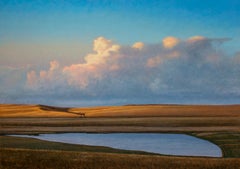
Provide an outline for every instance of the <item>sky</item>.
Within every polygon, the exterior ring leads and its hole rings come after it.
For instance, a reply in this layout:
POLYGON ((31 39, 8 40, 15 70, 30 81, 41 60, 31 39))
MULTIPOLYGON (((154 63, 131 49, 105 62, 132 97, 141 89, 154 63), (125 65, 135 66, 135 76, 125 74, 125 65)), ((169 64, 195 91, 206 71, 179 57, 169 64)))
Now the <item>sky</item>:
POLYGON ((240 104, 240 0, 234 0, 103 0, 0 0, 0 103, 37 104, 44 104, 62 106, 83 106, 106 105, 139 104, 159 104, 163 103, 174 104, 240 104))

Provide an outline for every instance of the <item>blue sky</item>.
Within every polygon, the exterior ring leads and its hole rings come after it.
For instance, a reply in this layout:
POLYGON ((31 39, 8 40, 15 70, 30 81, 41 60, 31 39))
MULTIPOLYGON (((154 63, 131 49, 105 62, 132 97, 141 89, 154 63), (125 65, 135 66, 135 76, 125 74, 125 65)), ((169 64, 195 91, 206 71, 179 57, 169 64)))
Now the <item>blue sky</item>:
POLYGON ((40 0, 34 1, 28 0, 6 1, 2 0, 0 5, 1 9, 1 41, 32 41, 79 40, 86 41, 90 43, 92 39, 98 36, 104 36, 115 39, 121 43, 126 44, 133 43, 134 41, 141 40, 147 42, 159 42, 157 40, 170 35, 184 38, 198 34, 210 37, 230 37, 237 41, 239 38, 239 31, 240 21, 239 16, 240 12, 240 2, 236 0, 221 0, 217 1, 213 0, 175 0, 165 1, 161 0, 155 1, 146 0, 130 1, 121 0, 109 1, 72 1, 56 1, 40 0))
MULTIPOLYGON (((37 95, 39 99, 33 102, 42 102, 45 98, 40 94, 46 90, 54 89, 50 99, 61 95, 56 88, 61 86, 64 94, 78 93, 79 97, 75 97, 72 102, 85 102, 89 99, 100 104, 112 104, 111 100, 120 100, 113 103, 134 102, 181 102, 179 98, 184 97, 183 102, 188 103, 194 99, 194 103, 210 102, 215 103, 236 102, 240 100, 238 93, 240 84, 237 79, 240 75, 238 65, 232 65, 232 60, 236 61, 239 57, 240 45, 240 1, 236 0, 151 0, 105 0, 101 1, 95 0, 17 0, 0 0, 0 67, 1 71, 0 78, 2 86, 0 90, 2 97, 0 102, 22 102, 18 99, 23 93, 27 93, 24 97, 26 103, 31 102, 31 95, 37 95), (196 87, 193 78, 188 79, 194 83, 186 90, 181 81, 176 79, 186 75, 191 76, 179 59, 167 61, 161 67, 173 66, 172 70, 168 68, 163 70, 158 69, 150 70, 144 68, 144 72, 137 71, 139 65, 144 66, 144 64, 132 59, 127 62, 121 60, 121 56, 141 56, 145 62, 150 63, 152 59, 160 65, 160 60, 168 60, 169 56, 190 57, 194 50, 200 49, 207 52, 206 59, 219 57, 219 67, 213 70, 215 64, 205 65, 210 75, 204 74, 199 70, 200 79, 196 87), (117 78, 121 79, 127 93, 139 83, 141 87, 131 95, 114 96, 119 94, 116 88, 110 86, 111 90, 103 92, 97 91, 92 93, 87 92, 95 86, 109 87, 100 80, 113 80, 113 86, 116 82, 112 79, 117 78), (218 79, 213 79, 212 87, 226 89, 230 88, 231 92, 226 91, 216 94, 204 89, 197 91, 197 86, 204 86, 206 81, 216 74, 212 73, 224 69, 222 78, 229 82, 223 85, 218 79), (117 68, 123 61, 125 64, 125 72, 119 69, 115 76, 108 72, 113 68, 106 69, 109 65, 96 65, 96 61, 107 62, 111 62, 117 68), (199 36, 203 47, 195 46, 192 50, 187 44, 188 38, 199 36), (147 49, 140 54, 130 50, 131 46, 136 42, 142 42, 147 49), (170 49, 163 49, 165 37, 174 37, 176 42, 171 48, 172 54, 168 53, 170 49), (58 66, 58 75, 64 78, 59 81, 49 82, 50 76, 55 76, 50 72, 58 66), (95 50, 94 44, 96 40, 96 45, 107 45, 105 53, 99 54, 100 49, 95 50), (29 78, 35 76, 38 82, 37 87, 29 87, 29 78), (126 73, 132 72, 132 76, 137 77, 135 81, 128 82, 132 77, 122 76, 126 73), (142 81, 149 73, 152 77, 149 84, 142 81), (151 99, 134 99, 139 97, 137 93, 144 94, 151 99), (166 77, 168 73, 179 86, 168 84, 173 81, 166 77), (94 73, 88 68, 89 64, 93 64, 98 73, 94 73), (127 70, 126 65, 132 63, 132 70, 127 70), (195 93, 201 93, 201 98, 194 98, 195 93), (159 92, 162 88, 155 85, 165 86, 164 92, 159 92), (66 69, 68 76, 60 74, 66 69), (46 73, 50 74, 46 82, 46 73), (40 85, 52 87, 46 89, 40 85), (218 94, 223 98, 218 101, 218 94), (121 49, 114 49, 117 45, 121 49), (175 75, 179 71, 183 74, 175 75), (75 83, 76 79, 82 83, 75 83), (109 77, 103 77, 104 73, 109 77), (98 100, 109 100, 104 102, 98 100), (78 71, 73 73, 73 69, 78 71), (41 79, 44 75, 45 80, 41 79), (113 59, 105 59, 108 57, 113 59)), ((207 64, 202 61, 198 63, 190 59, 186 62, 195 66, 207 64)))

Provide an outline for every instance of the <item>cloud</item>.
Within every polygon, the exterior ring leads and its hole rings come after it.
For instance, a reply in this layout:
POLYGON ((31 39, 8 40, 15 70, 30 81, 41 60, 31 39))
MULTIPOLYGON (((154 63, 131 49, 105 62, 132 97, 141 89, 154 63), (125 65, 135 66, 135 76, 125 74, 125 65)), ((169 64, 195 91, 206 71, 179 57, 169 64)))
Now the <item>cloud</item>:
POLYGON ((133 44, 132 47, 133 48, 141 50, 144 46, 144 43, 142 42, 137 42, 133 44))
POLYGON ((120 46, 118 45, 113 44, 111 41, 103 37, 98 37, 98 38, 94 40, 93 46, 93 50, 97 53, 90 54, 85 57, 86 64, 100 64, 104 63, 109 56, 113 53, 118 51, 120 48, 120 46))
POLYGON ((54 60, 49 63, 50 66, 48 70, 42 70, 37 73, 36 71, 32 70, 27 73, 26 89, 27 88, 29 88, 33 90, 40 90, 38 91, 45 90, 50 91, 60 86, 64 85, 65 78, 63 77, 62 68, 61 68, 59 63, 55 60, 54 60))
POLYGON ((187 42, 192 43, 193 43, 201 41, 206 40, 206 38, 202 36, 194 36, 189 38, 188 37, 187 42))
POLYGON ((240 52, 236 53, 236 54, 233 59, 236 64, 240 64, 240 52))
POLYGON ((174 47, 178 44, 180 40, 178 38, 174 37, 168 37, 164 38, 162 42, 164 47, 164 48, 169 49, 173 48, 174 47))
POLYGON ((172 59, 176 58, 180 56, 180 53, 177 51, 169 51, 171 52, 167 51, 169 52, 165 52, 154 57, 150 57, 147 61, 147 64, 146 65, 151 68, 152 67, 156 67, 163 63, 165 60, 172 59))
POLYGON ((155 67, 162 63, 163 62, 161 58, 161 56, 156 56, 158 57, 149 58, 146 65, 149 67, 155 67))
POLYGON ((58 62, 54 60, 55 61, 51 61, 50 63, 50 67, 48 71, 42 70, 39 75, 41 80, 51 81, 54 80, 54 79, 56 75, 56 73, 60 67, 59 63, 58 62))
POLYGON ((98 37, 98 38, 94 40, 93 46, 93 50, 95 53, 88 54, 85 58, 85 63, 73 64, 69 66, 65 66, 63 69, 63 73, 66 77, 67 75, 68 83, 69 85, 73 85, 83 89, 87 87, 90 81, 98 80, 102 78, 103 74, 103 72, 112 71, 119 69, 119 67, 116 61, 120 46, 112 43, 111 41, 103 37, 98 37))
POLYGON ((214 101, 220 98, 227 100, 231 100, 240 101, 240 65, 239 52, 233 56, 227 55, 221 45, 230 39, 222 38, 209 38, 201 36, 196 36, 183 40, 174 37, 168 37, 163 39, 161 44, 145 44, 141 42, 137 42, 131 46, 125 45, 120 45, 103 37, 96 38, 93 42, 93 48, 91 53, 87 54, 82 62, 67 65, 61 64, 57 61, 51 61, 47 70, 28 69, 26 74, 25 93, 29 93, 33 92, 36 96, 44 93, 50 97, 56 99, 63 98, 77 100, 119 100, 129 102, 149 102, 166 101, 171 102, 182 101, 191 102, 195 100, 197 102, 201 100, 210 100, 214 101))
POLYGON ((34 88, 37 84, 38 82, 38 78, 35 71, 31 71, 27 73, 27 84, 30 88, 34 88))
POLYGON ((59 63, 58 62, 54 60, 55 61, 51 61, 50 64, 50 71, 53 71, 58 69, 59 67, 59 63))

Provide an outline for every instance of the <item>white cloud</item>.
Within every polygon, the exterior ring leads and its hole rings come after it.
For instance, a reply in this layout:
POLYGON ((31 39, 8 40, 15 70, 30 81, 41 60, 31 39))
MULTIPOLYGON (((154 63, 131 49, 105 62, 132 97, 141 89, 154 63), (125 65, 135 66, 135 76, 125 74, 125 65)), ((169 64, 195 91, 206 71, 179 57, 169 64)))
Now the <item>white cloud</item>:
POLYGON ((64 75, 66 75, 68 80, 68 84, 76 86, 82 89, 86 88, 91 80, 94 79, 101 79, 103 75, 103 72, 119 70, 119 66, 116 61, 117 57, 120 47, 120 45, 113 44, 111 41, 103 37, 98 37, 98 38, 94 40, 93 46, 93 50, 97 53, 93 53, 89 54, 85 57, 85 61, 84 63, 74 64, 67 66, 64 67, 63 70, 64 75))
POLYGON ((51 90, 54 88, 58 87, 63 84, 65 77, 63 77, 62 70, 59 64, 56 60, 52 61, 51 60, 49 70, 41 70, 38 74, 36 71, 32 70, 27 73, 27 78, 26 87, 29 87, 30 89, 39 90, 51 90))
POLYGON ((112 53, 117 52, 120 48, 120 46, 118 45, 113 44, 111 41, 103 37, 98 37, 98 38, 94 40, 93 46, 93 50, 97 53, 90 54, 85 57, 86 64, 101 64, 105 63, 106 59, 110 56, 111 56, 112 53))
POLYGON ((35 71, 31 71, 27 73, 27 85, 31 88, 35 88, 35 86, 36 86, 38 82, 38 78, 35 71))
POLYGON ((169 49, 170 49, 176 46, 180 41, 178 38, 174 37, 170 37, 172 36, 164 38, 162 42, 164 47, 164 48, 169 49))
POLYGON ((70 65, 61 65, 56 61, 51 61, 48 70, 40 70, 42 71, 30 70, 26 73, 28 91, 34 90, 37 93, 44 93, 44 91, 52 91, 53 95, 59 94, 68 95, 77 99, 88 98, 114 99, 137 98, 145 97, 148 98, 159 98, 163 96, 173 95, 177 97, 184 96, 187 98, 198 97, 199 93, 206 98, 221 95, 228 96, 234 93, 234 95, 240 94, 240 70, 239 53, 234 57, 229 57, 221 50, 216 50, 214 43, 223 43, 223 39, 212 39, 200 36, 195 36, 183 41, 174 37, 166 37, 161 44, 146 44, 138 42, 131 46, 121 46, 103 37, 96 38, 93 43, 93 52, 86 55, 83 62, 77 63, 70 65))
POLYGON ((206 38, 202 36, 194 36, 189 38, 188 37, 187 42, 192 43, 201 41, 206 40, 206 38))
POLYGON ((133 48, 141 50, 144 46, 144 43, 142 42, 137 42, 133 44, 132 47, 133 48))

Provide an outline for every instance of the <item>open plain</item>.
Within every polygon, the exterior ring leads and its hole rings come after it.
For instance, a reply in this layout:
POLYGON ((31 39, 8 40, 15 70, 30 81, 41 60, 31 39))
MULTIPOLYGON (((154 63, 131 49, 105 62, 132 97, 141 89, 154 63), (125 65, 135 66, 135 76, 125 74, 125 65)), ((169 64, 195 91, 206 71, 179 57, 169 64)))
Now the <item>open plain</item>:
POLYGON ((3 105, 0 105, 0 135, 1 158, 0 168, 127 168, 177 168, 212 168, 210 169, 221 168, 238 169, 240 165, 240 105, 146 105, 107 106, 101 107, 77 108, 63 108, 41 105, 3 105), (64 133, 67 132, 98 132, 102 133, 123 132, 181 133, 184 133, 206 139, 218 145, 222 150, 224 158, 182 157, 166 156, 133 151, 126 151, 102 147, 56 143, 27 138, 18 138, 5 136, 9 134, 29 134, 52 133, 64 133))

